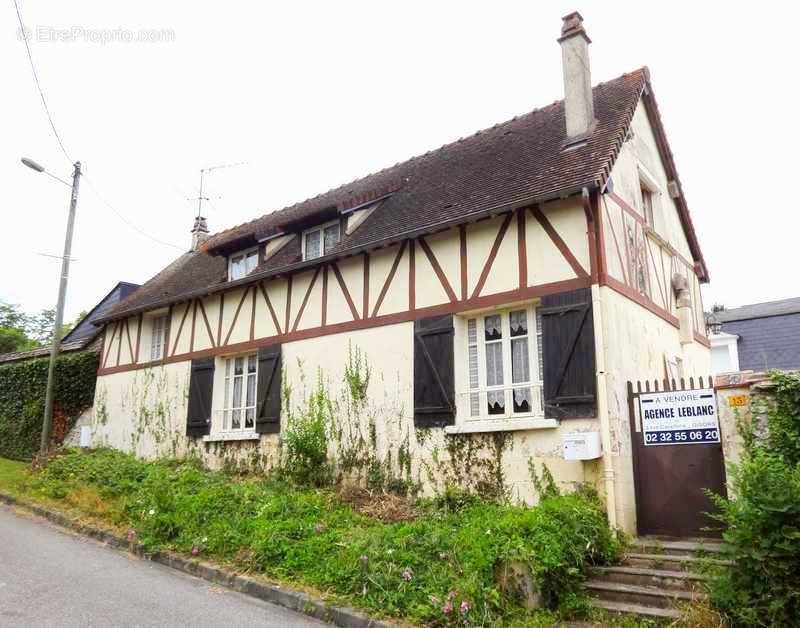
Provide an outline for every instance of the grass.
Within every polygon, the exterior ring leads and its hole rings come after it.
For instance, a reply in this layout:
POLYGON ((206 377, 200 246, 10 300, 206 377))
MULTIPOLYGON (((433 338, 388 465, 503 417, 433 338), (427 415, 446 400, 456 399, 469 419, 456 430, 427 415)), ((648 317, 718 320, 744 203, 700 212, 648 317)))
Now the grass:
POLYGON ((27 469, 27 463, 0 458, 0 486, 5 492, 17 495, 24 491, 24 484, 28 478, 27 469))
POLYGON ((653 625, 625 618, 597 617, 582 593, 581 584, 590 566, 615 561, 621 552, 620 543, 608 527, 600 500, 589 491, 547 497, 535 508, 518 507, 455 493, 403 505, 393 496, 380 508, 381 495, 373 495, 374 504, 365 506, 363 494, 290 485, 275 477, 244 478, 205 470, 195 461, 144 462, 109 449, 90 452, 71 451, 54 458, 42 470, 28 470, 24 464, 0 459, 0 490, 54 506, 129 534, 150 550, 166 549, 205 558, 245 572, 317 593, 332 603, 350 604, 377 616, 426 625, 548 626, 571 617, 585 617, 620 627, 653 625), (515 590, 498 585, 494 576, 499 566, 512 561, 528 565, 548 608, 525 611, 515 590))

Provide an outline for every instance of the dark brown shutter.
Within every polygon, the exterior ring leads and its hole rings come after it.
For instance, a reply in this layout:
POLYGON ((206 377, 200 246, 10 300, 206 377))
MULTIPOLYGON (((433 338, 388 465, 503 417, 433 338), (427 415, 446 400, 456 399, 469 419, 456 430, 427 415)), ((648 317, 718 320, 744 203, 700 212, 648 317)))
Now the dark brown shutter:
POLYGON ((257 433, 280 433, 281 395, 281 345, 272 345, 260 349, 258 354, 257 415, 255 429, 257 433))
POLYGON ((416 320, 414 330, 414 422, 416 427, 428 427, 453 425, 455 417, 454 353, 454 331, 452 314, 416 320))
POLYGON ((192 359, 190 376, 186 434, 192 438, 209 434, 211 425, 211 416, 214 370, 214 358, 192 359))
POLYGON ((563 419, 597 416, 595 353, 591 292, 589 288, 543 297, 541 306, 543 354, 545 417, 563 419))

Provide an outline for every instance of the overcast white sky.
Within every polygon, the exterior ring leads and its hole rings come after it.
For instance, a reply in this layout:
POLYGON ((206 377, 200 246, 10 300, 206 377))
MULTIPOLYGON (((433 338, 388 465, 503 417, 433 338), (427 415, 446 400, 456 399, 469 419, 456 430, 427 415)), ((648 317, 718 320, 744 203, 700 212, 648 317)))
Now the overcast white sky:
MULTIPOLYGON (((797 79, 799 55, 791 33, 800 16, 798 3, 770 2, 502 2, 250 2, 67 2, 19 0, 24 20, 32 32, 34 60, 56 124, 72 159, 81 160, 94 187, 130 222, 163 241, 188 249, 198 181, 200 167, 246 161, 246 165, 209 174, 206 188, 213 200, 207 211, 211 232, 235 225, 561 98, 560 17, 575 8, 582 12, 593 44, 590 48, 594 84, 647 64, 713 283, 704 288, 706 308, 716 301, 730 306, 800 295, 797 268, 800 227, 797 179, 800 132, 797 79), (101 30, 172 30, 161 42, 97 42, 101 30), (95 32, 67 41, 51 41, 74 27, 95 32)), ((54 306, 60 261, 39 254, 61 254, 69 189, 20 165, 19 158, 27 155, 65 179, 72 171, 49 129, 18 32, 12 1, 0 9, 3 98, 0 102, 0 181, 3 191, 0 299, 32 311, 54 306)), ((144 282, 181 252, 153 241, 126 225, 83 184, 81 188, 67 307, 68 318, 91 306, 119 280, 144 282)))

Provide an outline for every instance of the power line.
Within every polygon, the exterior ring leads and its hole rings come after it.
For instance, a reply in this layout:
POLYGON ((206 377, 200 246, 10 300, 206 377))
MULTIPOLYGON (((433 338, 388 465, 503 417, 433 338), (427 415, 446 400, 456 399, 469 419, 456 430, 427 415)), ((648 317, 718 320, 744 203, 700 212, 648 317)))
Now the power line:
MULTIPOLYGON (((73 163, 66 149, 59 133, 55 125, 39 80, 28 39, 28 31, 24 24, 19 7, 18 0, 13 0, 19 24, 19 31, 25 44, 28 58, 37 89, 41 98, 42 103, 53 133, 64 155, 71 165, 73 163)), ((120 219, 128 226, 140 234, 160 244, 172 247, 182 251, 184 248, 162 240, 151 235, 138 227, 130 221, 99 193, 92 182, 84 173, 83 176, 94 195, 120 219)))
POLYGON ((22 19, 18 2, 14 0, 15 8, 20 30, 19 31, 24 41, 30 65, 39 94, 52 131, 64 155, 71 165, 73 162, 66 150, 59 133, 56 128, 43 91, 41 87, 28 40, 28 31, 24 24, 22 19))
POLYGON ((100 202, 104 204, 109 209, 121 220, 128 226, 143 236, 148 238, 157 243, 183 251, 185 251, 185 247, 181 247, 172 243, 160 239, 146 232, 131 222, 106 199, 98 192, 91 179, 89 179, 84 173, 84 178, 90 189, 100 202))

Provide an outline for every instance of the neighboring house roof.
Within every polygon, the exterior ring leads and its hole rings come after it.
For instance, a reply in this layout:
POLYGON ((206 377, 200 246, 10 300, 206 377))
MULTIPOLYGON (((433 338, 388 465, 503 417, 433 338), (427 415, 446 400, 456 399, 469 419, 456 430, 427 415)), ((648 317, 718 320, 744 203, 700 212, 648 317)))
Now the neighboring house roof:
MULTIPOLYGON (((78 322, 74 328, 63 337, 60 346, 60 352, 65 353, 83 350, 95 340, 101 330, 94 323, 99 317, 108 312, 114 307, 137 290, 140 285, 127 282, 119 282, 113 289, 94 306, 91 311, 78 322)), ((50 354, 51 346, 46 346, 24 351, 0 354, 0 363, 10 362, 46 356, 50 354)))
MULTIPOLYGON (((35 358, 49 356, 51 349, 50 345, 25 351, 0 354, 0 364, 17 361, 35 358)), ((83 340, 67 343, 62 343, 60 349, 61 354, 75 351, 79 351, 85 348, 90 343, 83 340)))
POLYGON ((789 314, 800 313, 800 297, 747 305, 736 308, 714 312, 713 315, 719 322, 729 322, 785 315, 789 314))
POLYGON ((104 298, 99 301, 96 306, 85 315, 63 338, 61 343, 68 343, 85 339, 91 340, 96 336, 99 330, 92 322, 97 319, 109 311, 115 306, 132 294, 140 287, 139 284, 135 284, 127 282, 119 282, 104 298))
MULTIPOLYGON (((189 251, 145 284, 138 292, 95 322, 100 323, 307 267, 498 213, 579 193, 583 187, 597 189, 605 183, 625 138, 639 100, 643 98, 669 178, 680 185, 652 91, 646 67, 593 87, 596 125, 586 141, 567 148, 563 100, 541 108, 297 204, 211 236, 198 251, 189 251), (344 236, 331 254, 303 262, 298 237, 243 279, 228 282, 226 254, 255 245, 261 240, 286 231, 296 232, 352 208, 378 198, 374 211, 352 234, 344 236)), ((675 199, 701 281, 707 279, 707 272, 682 193, 675 199)))

